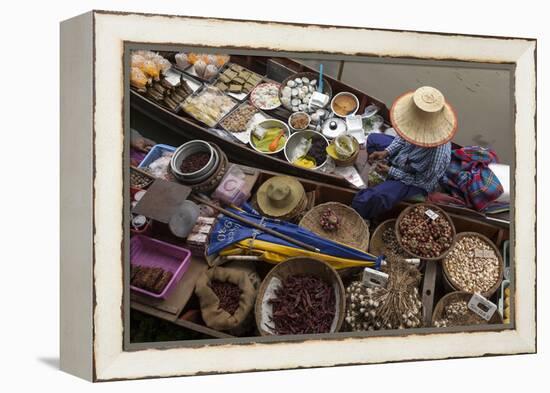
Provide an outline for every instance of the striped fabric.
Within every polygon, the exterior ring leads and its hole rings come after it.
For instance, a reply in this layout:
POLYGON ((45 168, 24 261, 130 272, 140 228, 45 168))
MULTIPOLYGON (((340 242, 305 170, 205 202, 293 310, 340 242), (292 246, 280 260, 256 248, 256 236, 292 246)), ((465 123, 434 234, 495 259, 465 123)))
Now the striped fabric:
POLYGON ((478 146, 469 146, 454 150, 453 149, 451 162, 447 170, 446 175, 442 180, 441 184, 451 195, 459 198, 465 201, 466 205, 479 211, 485 209, 490 203, 498 198, 503 192, 503 187, 498 179, 488 166, 491 163, 498 163, 498 156, 494 150, 478 146))

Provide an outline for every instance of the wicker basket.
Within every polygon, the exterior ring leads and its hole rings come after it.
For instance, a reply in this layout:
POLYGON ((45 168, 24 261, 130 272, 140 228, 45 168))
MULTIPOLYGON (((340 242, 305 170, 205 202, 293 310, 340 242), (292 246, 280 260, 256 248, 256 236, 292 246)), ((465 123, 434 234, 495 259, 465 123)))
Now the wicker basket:
POLYGON ((316 206, 305 214, 301 220, 299 225, 319 235, 334 241, 362 250, 367 250, 369 243, 369 230, 368 226, 361 216, 356 211, 350 207, 338 202, 328 202, 316 206), (325 231, 319 223, 321 214, 329 207, 340 219, 339 229, 333 231, 325 231))
POLYGON ((413 257, 418 258, 422 260, 429 261, 437 261, 443 259, 449 252, 455 244, 456 229, 452 220, 448 214, 439 207, 435 205, 428 203, 420 203, 418 204, 414 204, 408 207, 401 212, 397 219, 396 226, 396 236, 399 243, 403 250, 413 257), (420 206, 424 206, 430 209, 436 211, 440 215, 444 217, 450 224, 452 232, 452 237, 451 246, 439 256, 434 258, 422 257, 411 252, 407 248, 403 246, 402 239, 399 229, 398 229, 401 221, 411 210, 420 206))
POLYGON ((334 333, 339 331, 342 325, 345 314, 345 290, 341 279, 337 272, 327 263, 316 259, 299 257, 290 259, 277 265, 269 272, 263 281, 258 292, 255 305, 255 316, 257 328, 262 336, 266 336, 274 334, 265 323, 270 324, 270 318, 271 308, 268 303, 269 300, 277 283, 291 275, 304 274, 314 275, 327 282, 332 284, 334 288, 336 296, 336 311, 330 333, 334 333))
MULTIPOLYGON (((458 291, 449 293, 442 297, 436 305, 432 314, 432 327, 435 322, 443 317, 445 307, 451 303, 462 300, 468 302, 472 296, 472 293, 462 292, 458 291)), ((502 323, 502 317, 497 310, 489 321, 482 320, 481 317, 477 317, 472 311, 472 319, 474 320, 473 324, 498 324, 502 323)))
POLYGON ((396 219, 391 219, 384 221, 378 225, 374 231, 370 240, 369 249, 369 253, 376 255, 380 255, 384 253, 385 245, 383 239, 383 233, 390 227, 395 228, 396 219))
MULTIPOLYGON (((502 256, 498 249, 490 239, 483 235, 479 233, 475 232, 461 232, 455 236, 455 241, 451 249, 452 250, 458 241, 462 238, 466 236, 474 236, 479 238, 489 245, 495 253, 499 262, 499 277, 496 283, 487 291, 480 294, 487 298, 494 294, 500 287, 503 278, 504 264, 502 256)), ((443 274, 446 284, 453 290, 458 291, 462 291, 466 292, 466 290, 458 285, 451 277, 448 270, 447 265, 447 258, 444 258, 442 262, 443 270, 443 274)))
MULTIPOLYGON (((315 79, 319 80, 319 74, 314 72, 301 72, 292 75, 285 79, 281 84, 279 91, 279 99, 283 98, 282 97, 282 90, 286 85, 288 81, 298 78, 306 77, 311 80, 315 79)), ((327 77, 323 77, 323 93, 329 96, 329 104, 332 98, 332 90, 331 86, 326 78, 327 77)), ((283 104, 281 99, 282 106, 291 111, 292 109, 292 105, 287 105, 283 104)))

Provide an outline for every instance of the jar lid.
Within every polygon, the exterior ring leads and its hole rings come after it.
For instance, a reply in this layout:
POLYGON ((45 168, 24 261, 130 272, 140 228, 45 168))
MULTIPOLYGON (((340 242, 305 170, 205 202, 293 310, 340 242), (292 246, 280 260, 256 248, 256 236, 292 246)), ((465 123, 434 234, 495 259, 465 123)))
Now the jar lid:
POLYGON ((347 131, 347 127, 345 122, 343 119, 334 117, 335 118, 330 118, 325 121, 322 128, 322 134, 329 139, 333 139, 347 131))

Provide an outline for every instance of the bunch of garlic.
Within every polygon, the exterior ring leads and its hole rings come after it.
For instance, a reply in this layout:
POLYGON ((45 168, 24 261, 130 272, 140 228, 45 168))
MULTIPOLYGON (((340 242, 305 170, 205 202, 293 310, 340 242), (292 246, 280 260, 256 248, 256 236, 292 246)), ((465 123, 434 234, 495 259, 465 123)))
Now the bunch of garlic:
POLYGON ((422 305, 417 287, 408 292, 398 294, 392 292, 385 288, 375 287, 371 288, 364 286, 362 282, 357 281, 352 283, 346 288, 347 306, 345 320, 348 326, 351 331, 368 331, 384 329, 400 329, 420 327, 422 323, 422 305))

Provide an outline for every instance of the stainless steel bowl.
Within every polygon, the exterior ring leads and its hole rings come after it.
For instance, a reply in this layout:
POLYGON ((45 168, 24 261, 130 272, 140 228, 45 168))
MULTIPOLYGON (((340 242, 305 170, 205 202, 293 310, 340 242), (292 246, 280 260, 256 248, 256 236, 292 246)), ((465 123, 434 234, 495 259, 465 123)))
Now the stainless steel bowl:
POLYGON ((215 149, 207 142, 200 140, 193 140, 195 141, 190 141, 180 146, 173 154, 170 164, 171 170, 176 178, 185 183, 190 184, 198 183, 205 180, 213 174, 219 162, 219 158, 215 149), (180 169, 182 162, 191 155, 200 152, 210 153, 210 159, 204 167, 194 172, 186 173, 181 172, 180 169))
MULTIPOLYGON (((321 138, 325 140, 328 146, 329 142, 325 136, 320 133, 316 131, 310 130, 304 130, 302 131, 298 131, 292 134, 288 139, 284 147, 284 151, 285 157, 288 162, 292 164, 291 157, 294 157, 294 152, 301 138, 301 137, 310 138, 316 137, 317 138, 321 138)), ((321 167, 326 164, 328 157, 327 153, 327 159, 322 163, 311 169, 317 169, 321 167)))
MULTIPOLYGON (((273 119, 268 119, 258 123, 256 127, 261 127, 267 129, 276 127, 284 129, 286 140, 288 141, 290 134, 290 130, 287 124, 279 120, 273 119)), ((253 141, 253 133, 250 138, 250 144, 253 149, 263 154, 267 154, 269 155, 278 153, 284 149, 284 145, 279 149, 272 152, 270 151, 266 152, 261 150, 256 147, 253 141)))

